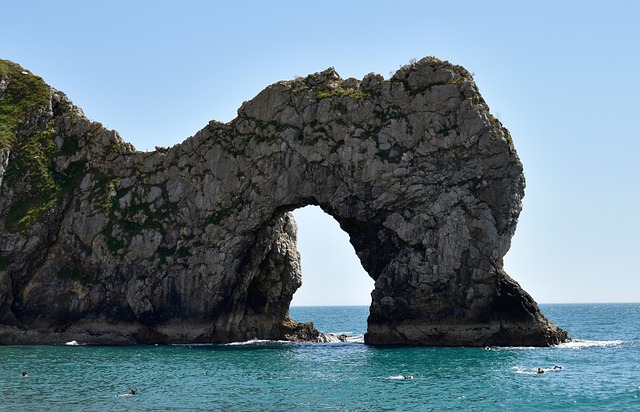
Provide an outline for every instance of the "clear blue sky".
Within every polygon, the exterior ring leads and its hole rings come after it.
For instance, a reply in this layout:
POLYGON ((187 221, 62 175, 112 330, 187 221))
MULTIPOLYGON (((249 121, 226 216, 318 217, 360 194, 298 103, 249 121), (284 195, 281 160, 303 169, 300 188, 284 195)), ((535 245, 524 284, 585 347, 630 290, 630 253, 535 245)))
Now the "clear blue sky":
MULTIPOLYGON (((271 83, 316 72, 333 65, 344 79, 376 72, 386 76, 411 60, 431 55, 465 66, 472 73, 493 113, 510 129, 525 170, 527 189, 519 225, 505 262, 507 270, 539 303, 640 301, 639 245, 640 221, 640 120, 640 1, 384 1, 131 1, 18 1, 1 2, 0 58, 12 60, 44 78, 52 86, 65 92, 91 118, 118 132, 141 151, 179 143, 214 119, 227 122, 235 117, 237 107, 271 83)), ((296 305, 369 304, 372 283, 359 265, 346 236, 332 219, 312 208, 297 212, 303 258, 303 286, 293 299, 296 305)))

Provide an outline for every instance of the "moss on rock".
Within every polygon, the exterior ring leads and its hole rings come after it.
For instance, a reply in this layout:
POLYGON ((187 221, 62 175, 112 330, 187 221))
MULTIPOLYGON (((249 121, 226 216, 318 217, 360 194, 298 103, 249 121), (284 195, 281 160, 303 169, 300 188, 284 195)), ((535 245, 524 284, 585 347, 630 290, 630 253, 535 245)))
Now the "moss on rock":
POLYGON ((30 114, 47 105, 50 99, 51 91, 42 78, 32 74, 16 64, 5 60, 0 60, 0 105, 0 149, 10 147, 17 141, 16 130, 27 121, 30 114))

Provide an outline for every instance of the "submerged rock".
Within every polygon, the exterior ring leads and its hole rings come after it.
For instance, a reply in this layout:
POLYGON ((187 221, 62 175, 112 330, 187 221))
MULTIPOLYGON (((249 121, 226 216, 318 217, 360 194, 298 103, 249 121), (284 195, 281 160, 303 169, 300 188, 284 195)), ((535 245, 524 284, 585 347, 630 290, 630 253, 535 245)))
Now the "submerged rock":
POLYGON ((177 146, 139 153, 116 133, 90 120, 62 94, 13 63, 0 60, 0 228, 0 343, 60 343, 72 341, 97 344, 223 342, 263 339, 318 340, 320 336, 311 324, 299 324, 289 318, 288 307, 301 282, 300 258, 296 246, 296 225, 289 211, 308 205, 317 205, 336 219, 349 237, 364 268, 375 281, 365 342, 378 345, 551 345, 567 339, 567 334, 544 318, 532 298, 504 272, 502 261, 515 230, 525 186, 522 166, 508 131, 491 114, 467 70, 431 57, 399 69, 388 81, 373 73, 361 80, 340 78, 334 69, 271 85, 239 109, 237 118, 226 124, 213 121, 177 146))

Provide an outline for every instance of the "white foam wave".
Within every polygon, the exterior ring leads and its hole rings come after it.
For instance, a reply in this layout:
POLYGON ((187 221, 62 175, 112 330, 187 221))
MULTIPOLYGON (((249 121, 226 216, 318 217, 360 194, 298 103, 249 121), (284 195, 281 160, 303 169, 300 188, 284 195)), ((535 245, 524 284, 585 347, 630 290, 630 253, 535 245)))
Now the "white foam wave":
POLYGON ((351 343, 364 343, 364 336, 363 334, 359 334, 361 335, 347 336, 346 341, 346 342, 351 343))
POLYGON ((624 342, 621 340, 610 340, 606 341, 592 340, 584 340, 576 339, 569 342, 562 343, 555 346, 555 347, 560 348, 577 349, 581 349, 591 347, 615 347, 619 346, 624 342))
MULTIPOLYGON (((179 344, 169 344, 169 346, 173 346, 190 347, 203 347, 214 346, 218 346, 221 344, 215 343, 183 343, 179 344)), ((162 345, 156 344, 153 346, 160 346, 162 345)))
POLYGON ((364 334, 353 335, 353 332, 332 332, 328 333, 321 333, 318 341, 322 343, 364 343, 364 334))
POLYGON ((324 343, 336 343, 345 342, 347 338, 346 335, 342 334, 326 333, 321 333, 319 337, 319 342, 324 343))
MULTIPOLYGON (((624 342, 621 340, 609 340, 605 341, 595 340, 591 340, 573 339, 571 341, 552 346, 552 348, 577 349, 580 349, 592 347, 615 347, 619 346, 624 342)), ((523 346, 519 347, 494 347, 488 348, 491 350, 536 350, 545 349, 545 347, 534 347, 523 346)))
POLYGON ((276 344, 291 343, 290 341, 280 340, 267 340, 254 338, 246 341, 240 342, 235 342, 227 343, 226 346, 240 346, 253 345, 276 344))
POLYGON ((500 351, 505 350, 536 350, 541 348, 539 347, 532 347, 524 346, 518 347, 514 346, 512 347, 492 347, 490 350, 500 351))
POLYGON ((82 345, 75 340, 71 340, 73 341, 66 342, 65 345, 70 346, 80 346, 82 345))

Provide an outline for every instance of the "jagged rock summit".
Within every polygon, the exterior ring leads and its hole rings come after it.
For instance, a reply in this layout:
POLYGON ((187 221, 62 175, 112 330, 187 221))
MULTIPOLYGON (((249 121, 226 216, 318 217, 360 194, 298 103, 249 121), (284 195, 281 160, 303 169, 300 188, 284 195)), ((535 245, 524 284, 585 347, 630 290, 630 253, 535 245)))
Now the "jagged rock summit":
POLYGON ((223 342, 262 339, 318 340, 318 333, 311 324, 299 324, 288 317, 289 302, 301 282, 300 258, 296 246, 296 225, 289 211, 307 205, 318 205, 337 220, 349 237, 364 268, 375 281, 365 342, 377 345, 550 345, 566 340, 568 334, 545 319, 534 301, 503 271, 503 259, 515 230, 524 191, 523 169, 507 130, 490 113, 469 73, 464 68, 429 57, 400 68, 388 81, 373 73, 361 80, 340 78, 334 69, 271 85, 239 109, 237 118, 226 124, 213 121, 195 135, 170 148, 139 153, 115 132, 87 119, 62 93, 49 87, 37 76, 8 61, 0 63, 0 344, 83 342, 97 344, 223 342))

